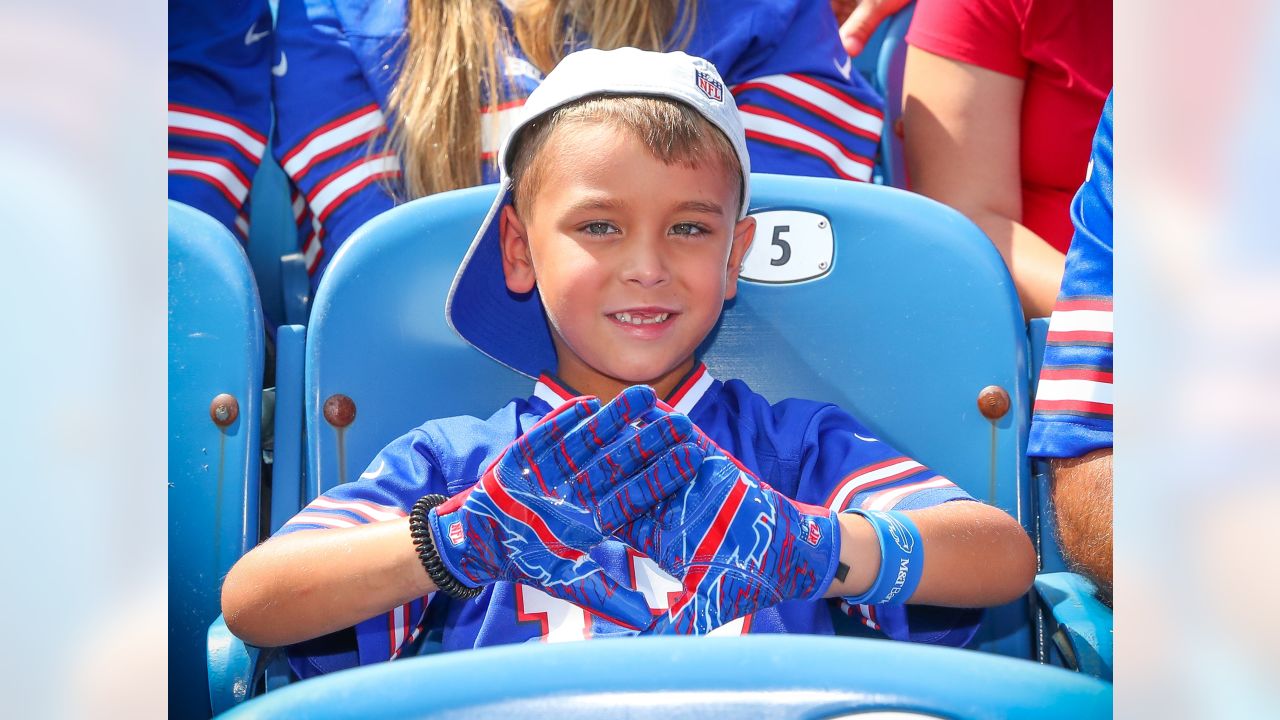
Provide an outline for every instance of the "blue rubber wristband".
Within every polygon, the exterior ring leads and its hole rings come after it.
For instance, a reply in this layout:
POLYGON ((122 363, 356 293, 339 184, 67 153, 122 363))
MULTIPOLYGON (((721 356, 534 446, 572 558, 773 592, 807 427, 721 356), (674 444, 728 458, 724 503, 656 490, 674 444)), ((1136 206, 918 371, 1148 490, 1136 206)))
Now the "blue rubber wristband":
POLYGON ((868 590, 859 596, 844 598, 851 604, 889 604, 898 605, 906 603, 916 590, 923 572, 924 562, 923 544, 918 530, 908 516, 900 512, 851 509, 844 512, 861 515, 870 523, 875 531, 881 552, 881 560, 878 574, 868 590))

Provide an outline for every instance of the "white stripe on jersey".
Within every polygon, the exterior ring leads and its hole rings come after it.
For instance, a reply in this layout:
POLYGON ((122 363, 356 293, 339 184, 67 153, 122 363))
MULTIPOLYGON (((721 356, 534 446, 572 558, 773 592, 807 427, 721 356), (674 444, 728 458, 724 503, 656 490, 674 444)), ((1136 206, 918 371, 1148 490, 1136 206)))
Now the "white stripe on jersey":
POLYGON ((246 238, 249 234, 249 228, 250 230, 249 222, 243 214, 239 214, 235 219, 235 226, 246 238))
POLYGON ((873 494, 863 504, 863 509, 882 510, 890 510, 902 499, 909 495, 919 491, 939 488, 954 487, 954 483, 944 477, 939 476, 931 479, 896 487, 873 494))
POLYGON ((714 381, 714 379, 709 371, 704 368, 701 375, 687 391, 673 409, 678 413, 688 415, 714 381))
POLYGON ((324 497, 318 497, 309 504, 307 508, 318 508, 344 511, 353 513, 372 521, 379 521, 392 520, 404 517, 406 513, 398 508, 391 506, 385 506, 366 501, 338 501, 324 497))
POLYGON ((334 178, 318 189, 310 203, 314 217, 320 217, 340 195, 376 174, 400 170, 399 158, 391 154, 387 154, 373 157, 353 167, 334 178))
POLYGON ((852 126, 877 135, 881 134, 883 127, 883 120, 875 115, 858 108, 836 95, 813 85, 783 74, 776 74, 750 79, 743 84, 758 84, 775 88, 820 108, 852 126))
POLYGON ((1113 405, 1113 387, 1112 383, 1074 379, 1041 379, 1036 389, 1036 399, 1052 401, 1071 400, 1113 405))
POLYGON ((328 515, 303 511, 296 515, 287 522, 286 525, 294 525, 298 524, 309 525, 321 525, 336 528, 354 527, 362 524, 355 521, 328 515))
POLYGON ((482 113, 481 122, 481 152, 486 155, 498 153, 502 142, 510 131, 516 120, 523 111, 523 106, 519 105, 495 111, 482 113))
POLYGON ((228 167, 212 161, 168 157, 168 171, 188 171, 202 176, 223 188, 241 204, 247 196, 249 189, 228 167))
POLYGON ((300 172, 319 155, 364 134, 380 130, 384 124, 384 116, 378 108, 370 108, 368 112, 357 116, 346 122, 313 138, 284 163, 283 168, 290 177, 297 177, 300 172))
POLYGON ((309 273, 312 270, 322 248, 322 243, 320 242, 321 226, 314 214, 311 216, 312 232, 308 237, 303 249, 304 255, 304 260, 309 273))
POLYGON ((305 201, 303 196, 299 193, 294 199, 292 203, 292 207, 295 224, 300 222, 305 209, 305 201))
POLYGON ((923 469, 923 464, 910 459, 863 474, 852 476, 846 480, 834 497, 833 502, 830 507, 838 512, 852 495, 856 494, 860 488, 877 481, 894 475, 909 471, 923 469))
POLYGON ((755 114, 749 107, 741 108, 741 113, 744 129, 806 146, 826 158, 848 176, 863 181, 869 181, 872 174, 872 168, 849 159, 837 145, 807 129, 791 123, 771 117, 755 114))
POLYGON ((169 109, 168 114, 168 127, 197 131, 217 136, 239 147, 256 160, 260 160, 265 150, 264 144, 251 136, 243 130, 230 123, 212 118, 176 110, 169 109))
POLYGON ((1102 310, 1079 310, 1059 311, 1055 310, 1051 315, 1050 332, 1102 332, 1113 333, 1113 312, 1102 310))

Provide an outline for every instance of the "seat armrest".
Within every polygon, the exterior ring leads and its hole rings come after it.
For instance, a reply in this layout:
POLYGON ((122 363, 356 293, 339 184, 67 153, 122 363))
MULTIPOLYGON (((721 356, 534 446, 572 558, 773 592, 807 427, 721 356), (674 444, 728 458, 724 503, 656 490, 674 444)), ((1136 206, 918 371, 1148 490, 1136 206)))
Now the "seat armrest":
POLYGON ((1051 617, 1052 637, 1068 666, 1083 673, 1108 681, 1112 681, 1113 661, 1113 611, 1097 598, 1097 591, 1093 583, 1076 573, 1059 572, 1038 574, 1034 586, 1039 600, 1051 617))
POLYGON ((207 638, 207 666, 208 684, 211 708, 215 716, 227 711, 251 696, 261 652, 258 648, 248 645, 231 633, 221 614, 209 627, 207 638))

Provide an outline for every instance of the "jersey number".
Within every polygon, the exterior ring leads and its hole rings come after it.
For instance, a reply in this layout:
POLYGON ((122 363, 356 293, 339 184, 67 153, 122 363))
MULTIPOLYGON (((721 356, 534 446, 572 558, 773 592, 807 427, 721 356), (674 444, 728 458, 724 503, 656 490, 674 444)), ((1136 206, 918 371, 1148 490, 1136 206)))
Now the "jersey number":
MULTIPOLYGON (((573 603, 549 595, 542 590, 521 584, 516 584, 517 619, 521 622, 538 622, 541 626, 541 641, 549 643, 580 641, 591 637, 590 613, 573 603)), ((649 558, 632 555, 634 585, 645 597, 655 614, 665 611, 681 588, 680 584, 649 558)), ((738 618, 713 630, 709 635, 735 635, 746 634, 748 617, 738 618)))

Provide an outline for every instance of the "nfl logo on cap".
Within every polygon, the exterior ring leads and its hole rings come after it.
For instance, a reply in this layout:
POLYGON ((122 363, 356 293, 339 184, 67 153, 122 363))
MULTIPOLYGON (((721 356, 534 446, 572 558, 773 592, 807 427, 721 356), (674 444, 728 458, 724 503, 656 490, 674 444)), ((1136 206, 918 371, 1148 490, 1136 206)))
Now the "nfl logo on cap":
POLYGON ((709 98, 718 102, 723 102, 723 87, 720 81, 700 70, 695 70, 696 76, 696 83, 701 92, 709 98))

